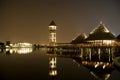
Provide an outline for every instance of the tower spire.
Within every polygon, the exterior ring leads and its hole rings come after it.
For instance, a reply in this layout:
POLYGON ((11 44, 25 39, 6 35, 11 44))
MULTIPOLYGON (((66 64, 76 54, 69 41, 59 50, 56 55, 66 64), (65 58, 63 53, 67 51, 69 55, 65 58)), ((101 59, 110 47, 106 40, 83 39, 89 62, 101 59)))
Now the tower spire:
POLYGON ((103 21, 100 21, 100 25, 103 25, 103 21))
POLYGON ((55 22, 52 20, 50 24, 48 25, 50 26, 52 25, 56 26, 55 22))

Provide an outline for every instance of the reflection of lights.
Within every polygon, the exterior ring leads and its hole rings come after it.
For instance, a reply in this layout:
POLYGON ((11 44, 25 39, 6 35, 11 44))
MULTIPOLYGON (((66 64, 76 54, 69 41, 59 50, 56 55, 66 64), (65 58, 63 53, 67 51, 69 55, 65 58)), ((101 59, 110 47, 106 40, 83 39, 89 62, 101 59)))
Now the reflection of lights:
POLYGON ((110 76, 110 74, 106 74, 105 77, 105 79, 103 80, 108 80, 110 76))
MULTIPOLYGON (((103 63, 104 62, 100 62, 101 66, 103 63)), ((98 63, 99 63, 99 62, 98 61, 98 63)))
POLYGON ((10 46, 13 46, 13 44, 10 44, 10 46))
POLYGON ((6 51, 9 51, 11 49, 7 49, 6 47, 6 51))
POLYGON ((6 49, 6 53, 8 51, 11 53, 13 53, 24 54, 30 53, 34 50, 32 48, 14 48, 10 49, 6 49))
POLYGON ((57 62, 57 61, 56 57, 50 57, 49 60, 49 65, 50 69, 49 74, 51 76, 56 76, 57 74, 57 69, 56 71, 57 65, 56 66, 57 62))
POLYGON ((93 61, 90 62, 86 61, 82 61, 82 64, 86 66, 93 66, 95 68, 104 68, 102 69, 109 68, 113 68, 113 64, 108 62, 91 62, 93 61))
POLYGON ((99 65, 100 64, 97 64, 93 67, 97 68, 99 65))
POLYGON ((2 52, 2 49, 0 47, 0 52, 2 52))
POLYGON ((51 58, 50 63, 49 61, 50 67, 51 68, 56 68, 56 58, 51 58))
POLYGON ((32 48, 21 48, 17 50, 17 53, 20 54, 26 54, 32 52, 32 48))
POLYGON ((106 66, 106 65, 104 63, 103 68, 104 70, 106 66))
POLYGON ((106 65, 108 66, 110 63, 107 62, 106 65))
MULTIPOLYGON (((93 75, 97 80, 108 80, 110 76, 110 74, 106 73, 107 74, 103 74, 105 75, 101 77, 101 76, 96 73, 92 71, 90 71, 91 75, 93 75), (103 78, 104 78, 105 79, 103 79, 103 78)), ((102 74, 101 73, 101 75, 102 75, 102 74)))
POLYGON ((120 68, 120 57, 116 57, 113 61, 116 66, 120 68))
POLYGON ((49 73, 50 76, 56 76, 57 74, 57 70, 51 70, 49 73))
POLYGON ((11 47, 7 45, 4 47, 8 48, 11 47))
POLYGON ((96 79, 100 79, 99 78, 94 72, 90 71, 91 75, 93 75, 96 79))
POLYGON ((13 53, 13 50, 12 49, 8 50, 11 52, 9 53, 13 53))

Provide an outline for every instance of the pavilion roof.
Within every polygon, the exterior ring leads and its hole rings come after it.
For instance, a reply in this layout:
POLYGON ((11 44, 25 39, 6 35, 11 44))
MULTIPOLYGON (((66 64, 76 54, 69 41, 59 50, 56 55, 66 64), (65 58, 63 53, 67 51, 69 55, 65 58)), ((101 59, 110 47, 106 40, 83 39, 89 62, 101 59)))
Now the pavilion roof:
POLYGON ((76 38, 72 40, 71 43, 76 44, 84 42, 84 41, 86 38, 87 37, 85 33, 84 33, 82 34, 81 34, 76 37, 74 37, 76 38))
POLYGON ((120 41, 120 33, 116 38, 116 39, 120 41))
POLYGON ((101 25, 99 25, 92 30, 89 35, 87 39, 88 40, 111 40, 115 39, 115 35, 108 30, 106 26, 102 23, 99 24, 101 25))

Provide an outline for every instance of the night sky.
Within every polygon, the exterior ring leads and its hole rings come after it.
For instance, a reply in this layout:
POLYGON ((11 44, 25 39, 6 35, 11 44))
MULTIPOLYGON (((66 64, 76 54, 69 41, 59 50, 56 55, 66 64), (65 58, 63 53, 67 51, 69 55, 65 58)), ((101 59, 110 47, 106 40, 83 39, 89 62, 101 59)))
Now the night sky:
POLYGON ((120 34, 120 0, 0 0, 0 42, 4 42, 8 40, 10 40, 12 43, 24 41, 26 42, 43 44, 44 43, 48 43, 49 39, 48 40, 48 35, 49 31, 48 30, 48 26, 53 19, 58 27, 57 34, 57 42, 69 42, 80 33, 85 33, 88 35, 90 31, 92 31, 99 23, 101 20, 106 25, 109 30, 117 35, 120 34))

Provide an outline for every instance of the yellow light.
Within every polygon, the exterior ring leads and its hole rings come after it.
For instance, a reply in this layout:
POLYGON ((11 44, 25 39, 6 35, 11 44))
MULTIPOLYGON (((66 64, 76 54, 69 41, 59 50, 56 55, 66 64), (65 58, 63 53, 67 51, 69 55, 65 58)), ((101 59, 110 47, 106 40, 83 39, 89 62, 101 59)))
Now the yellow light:
POLYGON ((97 68, 99 66, 99 62, 97 62, 97 64, 93 67, 97 68))
POLYGON ((57 74, 57 70, 51 70, 49 73, 50 76, 56 76, 57 74))
POLYGON ((98 66, 98 64, 97 64, 93 67, 97 68, 98 66))
POLYGON ((114 43, 116 41, 112 40, 103 40, 103 44, 108 44, 106 45, 114 43))
POLYGON ((31 53, 33 51, 32 48, 19 48, 17 51, 18 54, 24 54, 31 53))
POLYGON ((14 50, 10 49, 10 53, 13 53, 13 51, 14 50))
POLYGON ((56 30, 56 26, 52 26, 54 25, 48 27, 50 28, 48 29, 52 30, 56 30))
POLYGON ((52 59, 49 64, 50 64, 50 68, 56 68, 56 59, 55 61, 52 59))
POLYGON ((106 66, 106 65, 104 63, 103 68, 104 70, 106 66))
POLYGON ((32 47, 32 44, 31 43, 23 42, 19 42, 21 43, 16 43, 11 45, 11 47, 32 47))

